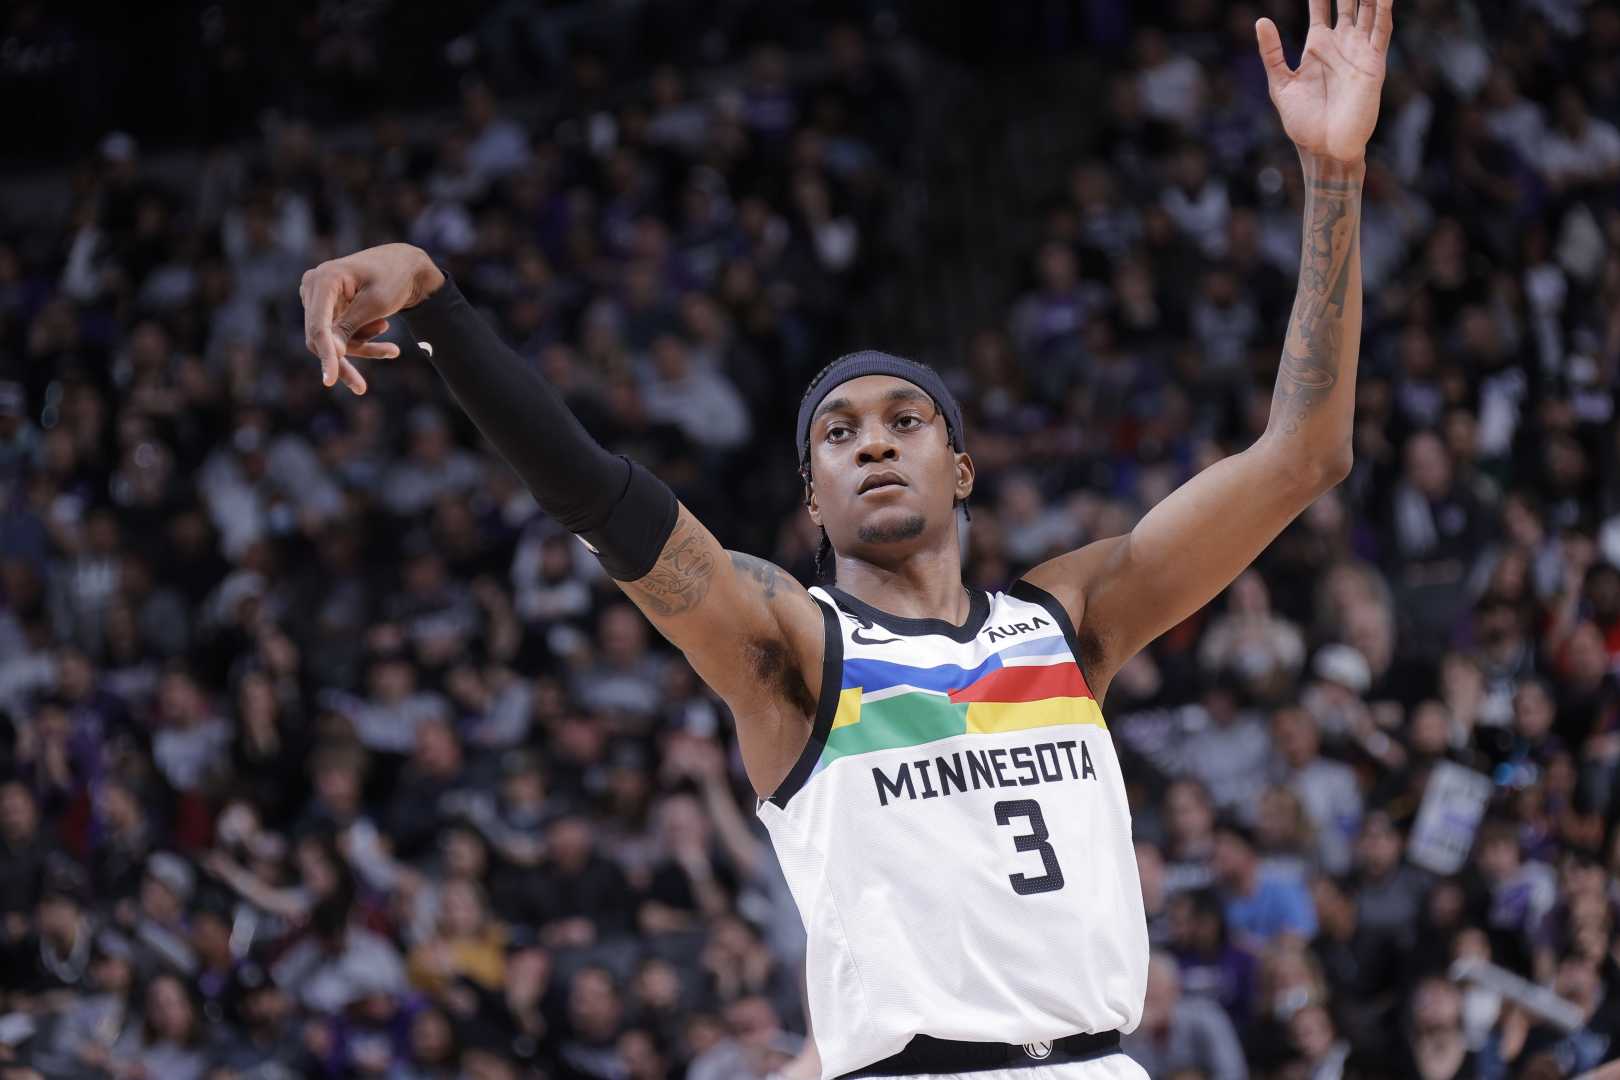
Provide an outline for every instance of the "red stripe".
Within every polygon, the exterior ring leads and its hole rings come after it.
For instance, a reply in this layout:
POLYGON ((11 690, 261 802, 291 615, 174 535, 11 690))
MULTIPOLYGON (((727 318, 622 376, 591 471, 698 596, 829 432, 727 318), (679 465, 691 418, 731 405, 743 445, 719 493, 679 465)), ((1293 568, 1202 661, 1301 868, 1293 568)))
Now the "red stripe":
POLYGON ((1056 664, 1035 666, 1008 666, 993 670, 971 684, 950 692, 949 699, 955 703, 978 702, 1031 702, 1056 697, 1092 697, 1079 667, 1072 660, 1056 664))

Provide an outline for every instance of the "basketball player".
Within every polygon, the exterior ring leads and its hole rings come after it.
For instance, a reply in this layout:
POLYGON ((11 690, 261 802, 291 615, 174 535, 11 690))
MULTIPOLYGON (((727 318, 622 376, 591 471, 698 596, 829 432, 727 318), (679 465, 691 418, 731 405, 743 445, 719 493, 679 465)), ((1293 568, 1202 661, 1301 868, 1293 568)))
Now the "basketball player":
POLYGON ((1337 25, 1329 25, 1328 0, 1310 0, 1310 29, 1299 69, 1288 68, 1275 25, 1262 19, 1256 29, 1273 101, 1301 157, 1305 181, 1303 261, 1266 432, 1249 448, 1206 469, 1147 513, 1129 534, 1098 541, 1036 567, 1007 591, 991 594, 963 586, 956 509, 973 493, 975 474, 956 401, 932 369, 880 352, 859 352, 830 363, 803 393, 795 434, 807 508, 833 557, 832 583, 807 590, 766 560, 725 550, 651 472, 596 445, 541 377, 506 348, 423 251, 390 244, 322 264, 303 277, 308 347, 321 359, 324 383, 365 391, 351 358, 397 357, 396 346, 374 340, 399 311, 464 409, 521 476, 547 513, 579 536, 660 632, 679 648, 735 715, 743 762, 808 931, 807 991, 824 1077, 973 1075, 978 1080, 1097 1080, 1144 1075, 1117 1048, 1142 1015, 1148 948, 1124 785, 1098 702, 1125 660, 1222 591, 1288 523, 1348 471, 1362 303, 1358 238, 1365 147, 1376 123, 1394 0, 1338 0, 1337 25))

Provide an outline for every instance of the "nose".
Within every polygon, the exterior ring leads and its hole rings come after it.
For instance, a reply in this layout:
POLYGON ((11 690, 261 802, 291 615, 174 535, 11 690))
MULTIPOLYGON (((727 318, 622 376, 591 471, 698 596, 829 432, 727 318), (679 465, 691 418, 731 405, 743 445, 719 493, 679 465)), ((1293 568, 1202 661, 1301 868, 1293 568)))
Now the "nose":
POLYGON ((892 461, 898 458, 898 449, 893 443, 882 437, 870 439, 858 449, 856 458, 858 466, 884 461, 892 461))

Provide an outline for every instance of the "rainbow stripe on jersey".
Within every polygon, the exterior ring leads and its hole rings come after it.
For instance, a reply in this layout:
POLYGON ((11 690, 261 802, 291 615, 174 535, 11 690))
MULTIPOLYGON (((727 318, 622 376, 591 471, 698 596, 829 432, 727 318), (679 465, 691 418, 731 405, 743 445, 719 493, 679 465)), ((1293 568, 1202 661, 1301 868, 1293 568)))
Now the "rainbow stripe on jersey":
POLYGON ((1062 635, 1007 645, 970 669, 946 663, 928 668, 868 657, 847 657, 842 664, 843 681, 834 716, 816 771, 841 758, 881 750, 905 748, 965 734, 985 734, 1075 724, 1106 728, 1103 716, 1062 635))

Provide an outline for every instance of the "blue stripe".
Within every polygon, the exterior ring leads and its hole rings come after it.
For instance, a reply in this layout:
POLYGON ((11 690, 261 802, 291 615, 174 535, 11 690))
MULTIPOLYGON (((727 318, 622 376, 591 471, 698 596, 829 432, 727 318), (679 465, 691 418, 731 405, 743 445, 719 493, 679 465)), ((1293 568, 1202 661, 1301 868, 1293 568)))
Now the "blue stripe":
POLYGON ((1005 657, 1047 656, 1067 659, 1071 658, 1066 642, 1060 633, 1042 638, 1023 641, 998 651, 998 655, 1005 657))
POLYGON ((867 658, 846 658, 844 665, 843 688, 861 687, 867 693, 902 685, 940 692, 947 692, 970 684, 989 672, 1003 667, 1000 654, 993 654, 978 666, 970 669, 948 664, 930 668, 915 667, 899 663, 867 658))
POLYGON ((897 686, 907 686, 939 692, 946 692, 968 686, 990 672, 1003 667, 1002 657, 1049 656, 1055 658, 1070 659, 1067 642, 1060 635, 1015 643, 992 654, 976 667, 968 668, 947 664, 929 668, 865 657, 845 658, 842 688, 859 687, 869 693, 897 686))
POLYGON ((993 655, 976 668, 967 669, 954 665, 943 665, 932 668, 921 668, 895 663, 863 658, 846 659, 844 666, 843 689, 858 687, 869 693, 899 686, 906 686, 943 693, 969 684, 988 672, 1003 667, 999 655, 993 655))

